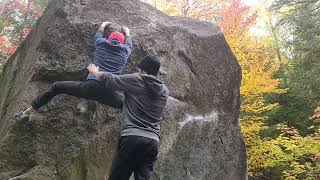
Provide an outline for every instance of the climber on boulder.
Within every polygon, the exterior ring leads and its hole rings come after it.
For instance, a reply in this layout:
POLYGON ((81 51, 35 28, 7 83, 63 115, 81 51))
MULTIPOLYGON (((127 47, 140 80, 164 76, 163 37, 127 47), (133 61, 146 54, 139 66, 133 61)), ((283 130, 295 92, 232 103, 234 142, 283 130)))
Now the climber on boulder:
POLYGON ((88 65, 88 71, 92 74, 101 82, 106 86, 119 91, 123 91, 125 95, 121 118, 121 136, 118 143, 116 154, 114 158, 109 176, 109 180, 128 180, 133 172, 134 174, 135 180, 148 180, 152 174, 154 164, 157 158, 160 135, 160 120, 168 98, 169 92, 165 84, 157 78, 160 66, 160 62, 158 58, 154 56, 146 56, 138 63, 139 73, 122 75, 117 75, 107 72, 99 71, 99 68, 93 64, 88 65))
MULTIPOLYGON (((59 94, 67 94, 72 96, 94 100, 117 109, 121 109, 123 105, 123 99, 122 95, 106 86, 97 80, 96 77, 89 73, 85 81, 57 81, 35 99, 32 101, 31 106, 15 115, 18 119, 28 119, 30 114, 49 102, 54 97, 59 94)), ((106 21, 102 23, 100 27, 94 36, 95 40, 94 64, 99 67, 101 71, 118 75, 122 74, 122 72, 127 62, 132 50, 132 39, 130 35, 130 30, 124 26, 121 27, 119 24, 106 21)))

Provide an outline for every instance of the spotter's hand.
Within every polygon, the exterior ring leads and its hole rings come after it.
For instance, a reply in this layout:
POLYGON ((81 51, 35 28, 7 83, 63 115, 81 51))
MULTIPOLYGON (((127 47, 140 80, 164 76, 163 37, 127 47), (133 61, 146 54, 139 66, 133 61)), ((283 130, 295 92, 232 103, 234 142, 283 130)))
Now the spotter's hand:
POLYGON ((87 68, 89 72, 95 75, 99 73, 99 67, 93 64, 89 64, 87 68))

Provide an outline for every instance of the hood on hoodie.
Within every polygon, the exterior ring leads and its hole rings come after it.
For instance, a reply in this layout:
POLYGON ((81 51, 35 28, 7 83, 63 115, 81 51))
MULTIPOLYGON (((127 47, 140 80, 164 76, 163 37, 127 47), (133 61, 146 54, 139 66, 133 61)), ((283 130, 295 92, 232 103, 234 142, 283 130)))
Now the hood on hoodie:
POLYGON ((165 84, 160 80, 154 77, 149 75, 143 74, 141 76, 144 81, 146 85, 146 87, 149 93, 151 98, 158 98, 168 92, 168 90, 165 84))

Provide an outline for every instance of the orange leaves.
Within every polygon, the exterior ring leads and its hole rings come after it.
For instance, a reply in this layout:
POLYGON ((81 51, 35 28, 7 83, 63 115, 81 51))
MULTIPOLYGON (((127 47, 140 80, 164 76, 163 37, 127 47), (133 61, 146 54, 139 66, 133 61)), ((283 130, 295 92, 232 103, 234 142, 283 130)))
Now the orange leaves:
POLYGON ((256 12, 252 13, 250 11, 250 7, 246 5, 240 0, 232 0, 224 4, 219 12, 219 13, 222 18, 222 20, 218 23, 219 25, 223 30, 226 35, 236 34, 240 36, 247 32, 249 29, 249 27, 255 23, 257 17, 257 13, 256 12))
MULTIPOLYGON (((38 1, 34 1, 28 0, 29 1, 19 0, 7 0, 0 4, 0 15, 1 19, 0 26, 2 31, 0 33, 4 37, 0 37, 0 54, 5 55, 12 55, 15 51, 20 42, 27 37, 30 32, 30 29, 41 14, 43 10, 42 4, 38 1)), ((46 1, 44 0, 43 3, 46 1)))
POLYGON ((6 42, 6 38, 5 38, 2 36, 0 36, 0 44, 2 44, 6 42))
POLYGON ((1 52, 6 55, 11 55, 15 52, 16 48, 17 47, 11 46, 9 46, 6 44, 7 40, 5 37, 1 36, 0 37, 0 52, 1 52))
MULTIPOLYGON (((0 52, 4 54, 4 55, 8 55, 9 56, 15 53, 15 52, 17 48, 17 46, 11 44, 14 44, 10 42, 5 38, 6 37, 0 36, 0 52)), ((31 30, 28 28, 26 27, 22 30, 21 34, 24 40, 27 37, 31 30)))
POLYGON ((9 1, 5 4, 1 6, 0 5, 0 10, 5 11, 12 11, 16 10, 20 12, 21 13, 25 13, 28 9, 28 5, 26 3, 15 0, 10 0, 12 1, 9 1))
POLYGON ((15 0, 8 0, 7 2, 0 6, 0 11, 17 11, 21 13, 29 13, 29 11, 32 16, 39 16, 41 14, 40 11, 40 7, 33 2, 29 1, 15 0))
POLYGON ((15 50, 16 52, 17 47, 15 46, 7 46, 3 49, 3 53, 6 55, 10 55, 14 54, 15 50))

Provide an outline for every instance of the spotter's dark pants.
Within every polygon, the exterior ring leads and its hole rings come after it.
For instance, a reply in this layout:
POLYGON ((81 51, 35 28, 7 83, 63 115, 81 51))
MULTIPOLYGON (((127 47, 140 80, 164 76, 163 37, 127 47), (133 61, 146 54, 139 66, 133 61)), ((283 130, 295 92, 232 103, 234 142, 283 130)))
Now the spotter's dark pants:
POLYGON ((113 161, 110 173, 109 180, 128 180, 133 172, 134 174, 135 180, 149 180, 153 172, 153 167, 155 162, 157 158, 158 150, 158 142, 154 140, 148 138, 137 136, 122 136, 119 141, 116 154, 113 161))
POLYGON ((118 109, 122 109, 123 101, 123 97, 117 92, 111 89, 106 87, 106 85, 96 80, 88 80, 83 82, 79 81, 59 81, 54 83, 34 100, 31 105, 34 109, 38 109, 49 102, 54 97, 59 94, 65 94, 77 97, 82 98, 98 101, 98 102, 118 109))

